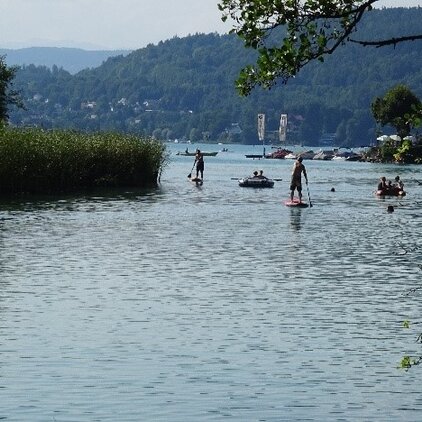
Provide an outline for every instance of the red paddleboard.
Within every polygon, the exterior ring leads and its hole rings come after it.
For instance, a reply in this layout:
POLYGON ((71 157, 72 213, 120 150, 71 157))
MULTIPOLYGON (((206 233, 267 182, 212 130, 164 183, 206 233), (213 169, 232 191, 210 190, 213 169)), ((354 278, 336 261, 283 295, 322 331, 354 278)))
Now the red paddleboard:
POLYGON ((299 202, 299 199, 295 198, 292 200, 294 201, 290 200, 290 199, 283 202, 284 204, 285 205, 289 207, 297 207, 304 208, 308 207, 308 204, 304 202, 299 202))

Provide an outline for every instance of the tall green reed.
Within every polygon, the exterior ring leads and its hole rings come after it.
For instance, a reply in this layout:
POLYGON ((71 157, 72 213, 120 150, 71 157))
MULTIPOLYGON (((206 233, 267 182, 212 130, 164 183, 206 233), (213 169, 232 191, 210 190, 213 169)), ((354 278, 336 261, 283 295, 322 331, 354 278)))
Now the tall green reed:
POLYGON ((163 145, 149 138, 140 138, 134 135, 114 133, 100 133, 88 134, 66 130, 44 131, 40 129, 7 128, 0 128, 0 194, 29 193, 50 193, 69 192, 98 187, 144 187, 156 184, 161 171, 168 161, 168 155, 163 145))

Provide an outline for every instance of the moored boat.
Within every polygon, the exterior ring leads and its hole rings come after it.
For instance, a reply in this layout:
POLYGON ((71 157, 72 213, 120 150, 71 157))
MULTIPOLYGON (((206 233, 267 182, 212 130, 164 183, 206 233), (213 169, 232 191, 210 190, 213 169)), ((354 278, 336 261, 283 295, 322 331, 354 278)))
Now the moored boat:
POLYGON ((312 160, 315 155, 315 152, 313 150, 309 150, 297 154, 298 159, 300 156, 303 159, 308 159, 312 160))
POLYGON ((288 154, 292 153, 292 151, 285 149, 279 149, 281 148, 277 149, 277 150, 265 155, 265 158, 270 159, 284 159, 288 154))
POLYGON ((355 161, 363 161, 363 157, 362 154, 354 153, 352 152, 351 154, 346 157, 346 161, 352 162, 355 161))
MULTIPOLYGON (((195 156, 196 154, 196 152, 192 152, 187 151, 183 152, 177 152, 176 155, 187 156, 195 156)), ((200 153, 204 156, 216 156, 218 153, 218 151, 214 152, 202 152, 200 153)))
POLYGON ((320 150, 314 155, 313 160, 326 160, 324 161, 331 160, 334 156, 334 152, 329 150, 320 150))

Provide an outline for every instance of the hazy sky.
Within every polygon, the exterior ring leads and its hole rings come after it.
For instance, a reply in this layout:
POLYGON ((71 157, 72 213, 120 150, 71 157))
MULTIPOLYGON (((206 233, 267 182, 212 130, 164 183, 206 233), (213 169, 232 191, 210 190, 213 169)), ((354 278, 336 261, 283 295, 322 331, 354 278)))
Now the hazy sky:
MULTIPOLYGON (((229 31, 230 25, 221 21, 221 14, 217 8, 218 0, 0 0, 0 48, 16 48, 34 46, 78 47, 88 49, 135 49, 143 47, 149 43, 155 43, 177 36, 182 37, 189 34, 214 32, 225 33, 229 31)), ((384 0, 377 2, 377 6, 422 6, 422 0, 384 0)))

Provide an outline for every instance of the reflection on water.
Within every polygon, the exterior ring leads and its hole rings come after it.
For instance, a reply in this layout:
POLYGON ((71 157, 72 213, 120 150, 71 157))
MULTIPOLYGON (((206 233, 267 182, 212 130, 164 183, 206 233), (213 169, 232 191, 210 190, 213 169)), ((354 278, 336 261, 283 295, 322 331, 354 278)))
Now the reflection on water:
POLYGON ((288 180, 291 164, 268 159, 259 163, 268 176, 283 178, 273 189, 253 190, 238 187, 231 178, 251 173, 255 164, 238 154, 206 159, 205 184, 199 189, 185 178, 193 162, 178 156, 162 177, 162 185, 156 190, 100 193, 55 199, 49 198, 18 200, 0 204, 0 418, 12 421, 121 421, 158 420, 167 421, 230 420, 295 421, 312 420, 420 420, 422 415, 418 370, 403 373, 395 369, 403 353, 420 353, 413 334, 400 329, 403 320, 419 321, 418 297, 404 295, 420 281, 420 220, 421 186, 408 184, 408 196, 399 202, 394 197, 383 203, 371 195, 372 184, 390 168, 362 163, 308 163, 307 168, 311 186, 313 208, 289 209, 281 203, 288 195, 288 180), (386 213, 387 204, 395 205, 395 213, 386 213), (327 180, 336 165, 336 180, 327 180), (335 182, 336 193, 329 192, 335 182))
POLYGON ((300 230, 301 228, 301 217, 302 209, 298 207, 297 208, 291 207, 289 208, 290 214, 290 223, 291 227, 295 230, 300 230))

